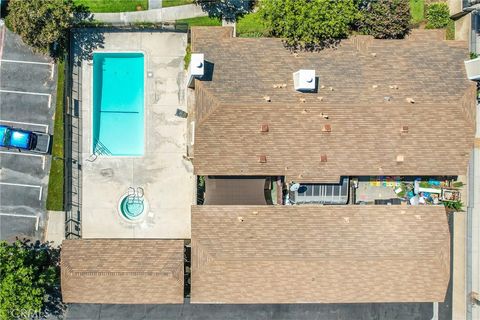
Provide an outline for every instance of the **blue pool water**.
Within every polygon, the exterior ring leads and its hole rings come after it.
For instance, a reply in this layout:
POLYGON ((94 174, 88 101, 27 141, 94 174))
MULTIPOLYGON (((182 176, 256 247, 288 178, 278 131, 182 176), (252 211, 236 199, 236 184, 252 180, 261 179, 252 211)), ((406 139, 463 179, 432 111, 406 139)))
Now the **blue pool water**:
POLYGON ((144 152, 144 55, 140 53, 94 53, 93 60, 93 153, 108 156, 141 156, 144 152))

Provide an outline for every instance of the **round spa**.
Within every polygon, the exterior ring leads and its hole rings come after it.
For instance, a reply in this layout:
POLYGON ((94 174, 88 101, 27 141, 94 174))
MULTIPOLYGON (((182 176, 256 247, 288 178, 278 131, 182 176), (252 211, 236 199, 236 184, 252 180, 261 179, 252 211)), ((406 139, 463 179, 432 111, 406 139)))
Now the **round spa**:
POLYGON ((144 216, 148 209, 148 204, 145 198, 139 198, 128 194, 124 194, 120 199, 118 205, 118 209, 119 213, 124 219, 128 221, 133 222, 140 220, 144 216))

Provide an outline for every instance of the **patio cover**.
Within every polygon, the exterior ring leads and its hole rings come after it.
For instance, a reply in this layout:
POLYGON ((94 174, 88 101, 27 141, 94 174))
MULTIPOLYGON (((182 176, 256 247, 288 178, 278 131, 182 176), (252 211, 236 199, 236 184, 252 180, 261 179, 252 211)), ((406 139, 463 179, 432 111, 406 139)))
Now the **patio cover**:
POLYGON ((264 190, 265 188, 265 177, 219 177, 211 176, 205 178, 205 200, 204 205, 266 205, 264 190))

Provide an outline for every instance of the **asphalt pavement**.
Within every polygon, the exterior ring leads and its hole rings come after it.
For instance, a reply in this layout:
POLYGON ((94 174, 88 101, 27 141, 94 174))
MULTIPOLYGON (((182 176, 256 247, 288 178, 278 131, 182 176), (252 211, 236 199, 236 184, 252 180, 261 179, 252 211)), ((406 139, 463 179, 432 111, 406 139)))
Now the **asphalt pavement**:
MULTIPOLYGON (((56 89, 56 69, 50 58, 40 54, 35 53, 21 41, 20 37, 7 30, 5 27, 1 27, 2 39, 0 46, 0 124, 33 131, 53 133, 53 121, 55 109, 56 89)), ((43 238, 46 215, 46 202, 51 156, 17 151, 19 150, 0 148, 0 240, 13 240, 17 237, 22 238, 29 238, 35 240, 43 238)))

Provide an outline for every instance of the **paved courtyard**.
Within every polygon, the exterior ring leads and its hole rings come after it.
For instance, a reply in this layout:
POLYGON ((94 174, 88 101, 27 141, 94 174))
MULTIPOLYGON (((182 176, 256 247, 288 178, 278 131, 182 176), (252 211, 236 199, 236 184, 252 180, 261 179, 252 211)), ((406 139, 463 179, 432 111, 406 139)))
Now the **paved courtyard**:
POLYGON ((103 34, 103 48, 96 50, 113 52, 142 51, 145 56, 145 148, 144 155, 140 157, 128 157, 98 156, 93 162, 92 151, 91 123, 92 101, 92 64, 82 61, 82 103, 81 107, 82 129, 82 238, 190 238, 190 207, 195 201, 195 180, 191 162, 185 159, 187 126, 186 119, 175 116, 177 109, 185 110, 184 58, 187 41, 187 34, 168 32, 111 32, 103 34), (119 201, 126 193, 129 187, 141 187, 148 202, 148 211, 134 223, 127 220, 120 215, 117 208, 119 201))

